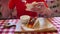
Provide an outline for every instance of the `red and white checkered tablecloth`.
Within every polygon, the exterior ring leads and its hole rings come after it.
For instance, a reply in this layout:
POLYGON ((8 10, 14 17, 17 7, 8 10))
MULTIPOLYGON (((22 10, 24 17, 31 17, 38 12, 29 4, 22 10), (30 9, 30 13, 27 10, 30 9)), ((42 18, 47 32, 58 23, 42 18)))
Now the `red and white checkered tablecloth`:
POLYGON ((12 22, 13 23, 17 23, 18 19, 12 19, 10 20, 0 20, 0 34, 14 34, 15 28, 16 27, 7 28, 2 27, 4 26, 4 23, 12 22))
POLYGON ((55 17, 53 18, 48 18, 49 21, 57 28, 58 34, 60 34, 60 17, 55 17))
MULTIPOLYGON (((18 19, 12 19, 8 20, 0 20, 0 34, 14 34, 15 30, 16 27, 7 28, 3 28, 4 23, 12 22, 15 23, 16 23, 20 20, 18 19)), ((54 24, 57 28, 58 32, 46 32, 42 33, 38 32, 31 32, 19 33, 22 34, 58 34, 59 31, 60 33, 60 17, 55 17, 53 18, 48 18, 48 19, 52 24, 53 22, 53 26, 54 24)))

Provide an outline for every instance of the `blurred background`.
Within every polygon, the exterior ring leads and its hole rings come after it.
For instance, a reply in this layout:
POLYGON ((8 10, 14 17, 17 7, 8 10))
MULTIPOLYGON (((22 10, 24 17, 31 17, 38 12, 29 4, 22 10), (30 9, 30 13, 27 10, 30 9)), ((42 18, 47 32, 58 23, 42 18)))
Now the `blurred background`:
MULTIPOLYGON (((51 10, 52 10, 53 14, 50 16, 56 16, 57 17, 58 16, 59 18, 60 14, 60 0, 45 0, 51 10)), ((8 7, 9 0, 0 0, 0 18, 8 18, 10 15, 9 16, 10 11, 8 7)), ((16 16, 17 12, 16 13, 16 9, 15 7, 14 12, 12 12, 12 15, 15 16, 16 16)))

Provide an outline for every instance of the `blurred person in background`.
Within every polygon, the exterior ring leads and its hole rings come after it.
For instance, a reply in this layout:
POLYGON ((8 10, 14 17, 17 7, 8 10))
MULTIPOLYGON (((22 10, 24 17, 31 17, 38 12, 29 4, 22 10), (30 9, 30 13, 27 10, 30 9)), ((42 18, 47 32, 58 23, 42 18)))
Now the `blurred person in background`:
MULTIPOLYGON (((45 1, 43 0, 10 0, 9 2, 9 6, 11 13, 10 14, 14 11, 14 7, 16 7, 17 13, 17 18, 21 18, 19 17, 23 15, 28 15, 32 17, 36 17, 37 15, 37 13, 33 11, 34 12, 30 11, 26 11, 26 3, 31 3, 35 1, 38 2, 44 2, 45 5, 48 9, 48 7, 45 1)), ((45 13, 47 12, 42 12, 45 13)), ((50 12, 49 11, 49 13, 50 13, 50 12)), ((12 18, 12 15, 11 16, 12 18)))
MULTIPOLYGON (((21 0, 10 0, 9 2, 9 6, 11 13, 14 11, 14 7, 16 7, 17 13, 17 18, 21 18, 19 17, 23 15, 28 15, 32 17, 38 16, 37 15, 37 13, 35 12, 26 11, 25 8, 26 10, 25 2, 24 2, 21 0)), ((11 16, 12 16, 12 15, 11 14, 11 16)))

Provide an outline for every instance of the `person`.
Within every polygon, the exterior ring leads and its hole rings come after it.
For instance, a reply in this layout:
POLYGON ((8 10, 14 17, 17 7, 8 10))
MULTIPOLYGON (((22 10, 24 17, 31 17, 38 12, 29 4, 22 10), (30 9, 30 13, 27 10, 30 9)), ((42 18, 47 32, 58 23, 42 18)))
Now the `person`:
MULTIPOLYGON (((16 7, 17 13, 17 18, 21 18, 19 17, 23 15, 28 15, 32 17, 38 16, 37 15, 37 13, 36 12, 26 11, 25 8, 26 10, 25 2, 22 2, 22 0, 10 0, 8 5, 11 12, 10 14, 14 11, 14 7, 16 7)), ((11 14, 11 16, 12 16, 12 15, 11 14)))
POLYGON ((31 3, 35 1, 38 2, 44 2, 45 5, 48 9, 48 7, 45 1, 43 0, 26 0, 26 3, 25 2, 24 2, 21 0, 10 0, 9 5, 9 6, 11 13, 14 9, 14 7, 16 7, 17 13, 17 18, 21 18, 19 17, 23 15, 28 15, 32 17, 36 17, 37 15, 37 13, 36 12, 28 11, 24 10, 26 9, 26 4, 27 3, 31 3))

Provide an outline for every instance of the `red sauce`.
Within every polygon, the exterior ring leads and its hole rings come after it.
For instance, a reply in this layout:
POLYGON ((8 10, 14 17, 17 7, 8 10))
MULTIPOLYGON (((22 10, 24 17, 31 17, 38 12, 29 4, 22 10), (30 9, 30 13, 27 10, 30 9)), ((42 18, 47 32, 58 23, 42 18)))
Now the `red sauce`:
POLYGON ((36 18, 33 18, 32 20, 31 18, 27 26, 30 28, 32 28, 36 20, 36 18))

